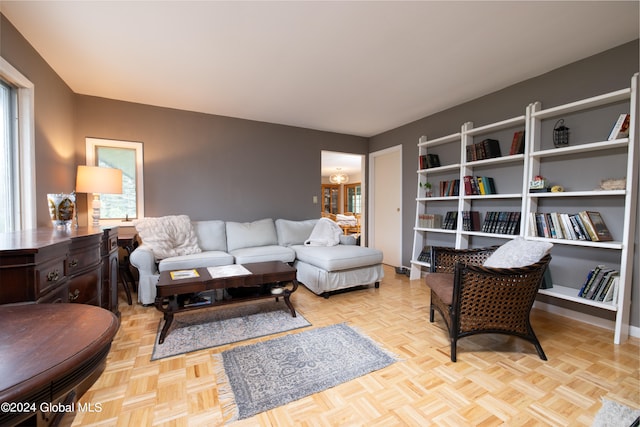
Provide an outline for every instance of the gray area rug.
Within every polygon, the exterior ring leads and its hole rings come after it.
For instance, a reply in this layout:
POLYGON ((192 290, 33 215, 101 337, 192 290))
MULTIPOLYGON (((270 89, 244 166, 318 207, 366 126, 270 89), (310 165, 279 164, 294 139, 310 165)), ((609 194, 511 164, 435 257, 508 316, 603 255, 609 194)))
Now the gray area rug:
POLYGON ((238 347, 213 355, 217 363, 218 390, 225 418, 233 421, 247 418, 264 411, 274 408, 327 389, 366 374, 383 368, 397 361, 397 357, 383 349, 375 342, 345 324, 339 324, 287 335, 259 343, 238 347))
POLYGON ((602 406, 595 418, 592 427, 627 427, 632 426, 634 422, 640 417, 640 409, 634 409, 619 403, 602 398, 602 406))
POLYGON ((163 344, 158 344, 159 335, 163 323, 159 326, 151 360, 155 360, 212 347, 214 347, 310 326, 311 324, 297 311, 297 317, 293 317, 281 298, 280 301, 270 300, 259 301, 252 304, 212 309, 205 309, 183 313, 176 315, 163 344))

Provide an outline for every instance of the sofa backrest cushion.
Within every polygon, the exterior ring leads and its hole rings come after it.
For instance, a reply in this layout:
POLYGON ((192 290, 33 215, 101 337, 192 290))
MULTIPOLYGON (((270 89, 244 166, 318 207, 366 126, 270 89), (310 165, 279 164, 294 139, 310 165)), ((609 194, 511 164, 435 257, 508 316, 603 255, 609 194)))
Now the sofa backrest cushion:
POLYGON ((318 219, 303 220, 298 221, 282 219, 277 219, 275 222, 277 232, 278 244, 282 246, 301 245, 307 240, 318 221, 318 219))
POLYGON ((173 215, 175 216, 153 217, 148 217, 137 220, 133 223, 143 243, 151 249, 155 258, 159 260, 175 256, 187 255, 201 252, 196 235, 189 217, 186 215, 173 215))
POLYGON ((225 222, 221 220, 207 220, 203 221, 193 221, 192 223, 198 239, 198 244, 203 251, 221 251, 226 252, 227 250, 226 229, 225 222))
POLYGON ((249 247, 255 247, 271 245, 277 245, 278 242, 275 225, 273 219, 270 218, 244 223, 226 221, 227 251, 249 247))

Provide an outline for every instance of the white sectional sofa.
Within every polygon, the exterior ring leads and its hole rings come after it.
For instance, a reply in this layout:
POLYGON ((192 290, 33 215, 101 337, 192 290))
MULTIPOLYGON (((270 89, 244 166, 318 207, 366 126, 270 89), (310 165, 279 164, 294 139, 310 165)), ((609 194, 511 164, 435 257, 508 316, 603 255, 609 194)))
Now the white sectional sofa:
POLYGON ((373 284, 377 287, 384 275, 382 265, 382 252, 372 248, 356 246, 354 237, 339 235, 339 244, 331 246, 311 246, 306 243, 320 219, 297 221, 282 219, 264 219, 244 223, 218 220, 190 221, 188 217, 182 215, 157 218, 146 218, 134 223, 143 243, 131 253, 130 262, 139 270, 138 301, 143 304, 152 304, 155 300, 157 280, 161 271, 207 267, 278 260, 293 265, 297 270, 297 280, 317 295, 328 297, 329 292, 359 286, 373 284))

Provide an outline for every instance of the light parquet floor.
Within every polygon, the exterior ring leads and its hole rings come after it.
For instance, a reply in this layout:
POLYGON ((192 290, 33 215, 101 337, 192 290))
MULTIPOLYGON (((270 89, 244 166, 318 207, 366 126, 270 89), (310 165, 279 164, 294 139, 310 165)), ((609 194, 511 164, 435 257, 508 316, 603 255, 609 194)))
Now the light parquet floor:
MULTIPOLYGON (((355 326, 403 360, 389 367, 281 407, 232 424, 237 427, 256 426, 533 426, 590 426, 603 397, 640 409, 640 340, 633 338, 619 346, 613 345, 613 332, 534 309, 532 323, 549 360, 545 362, 539 359, 532 345, 516 338, 490 335, 463 338, 458 345, 458 363, 451 363, 449 356, 449 343, 441 318, 431 325, 428 320, 429 293, 425 284, 396 274, 392 268, 385 267, 385 278, 378 290, 373 287, 334 295, 327 299, 316 296, 302 286, 292 298, 293 304, 316 328, 342 322, 355 326)), ((212 355, 232 346, 224 346, 152 362, 150 358, 161 314, 151 307, 128 306, 121 294, 119 307, 122 314, 122 322, 109 355, 105 371, 80 401, 101 406, 101 411, 77 413, 73 426, 219 426, 225 423, 219 402, 212 355)), ((269 339, 274 336, 244 342, 238 345, 269 339)))

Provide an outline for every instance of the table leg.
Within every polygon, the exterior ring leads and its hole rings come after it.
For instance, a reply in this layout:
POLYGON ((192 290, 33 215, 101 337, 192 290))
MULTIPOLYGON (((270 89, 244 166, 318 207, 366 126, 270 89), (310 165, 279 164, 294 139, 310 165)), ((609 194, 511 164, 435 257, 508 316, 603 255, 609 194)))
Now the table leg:
POLYGON ((169 313, 164 313, 164 321, 165 323, 162 329, 159 339, 159 344, 163 343, 174 317, 172 312, 167 312, 169 313))
POLYGON ((293 287, 291 291, 287 290, 284 291, 284 300, 287 306, 290 310, 292 315, 292 317, 297 317, 296 311, 295 310, 290 300, 290 295, 297 289, 298 285, 298 284, 297 280, 293 280, 292 283, 293 283, 293 287))
POLYGON ((157 296, 155 300, 155 305, 157 309, 163 313, 163 318, 160 322, 164 321, 165 322, 160 334, 158 343, 161 344, 163 343, 165 338, 172 323, 174 317, 174 313, 178 311, 178 305, 177 296, 170 297, 166 303, 166 308, 165 305, 165 301, 161 296, 157 296))

